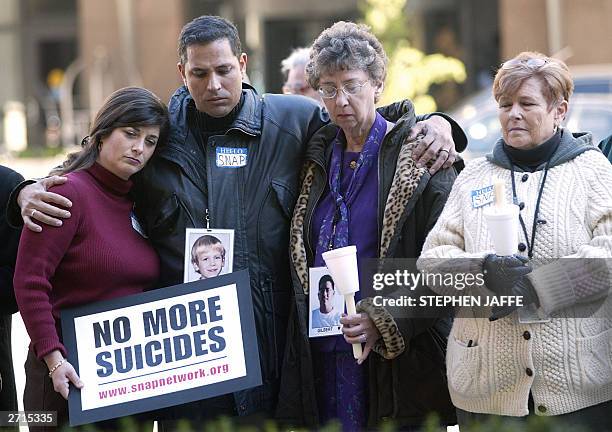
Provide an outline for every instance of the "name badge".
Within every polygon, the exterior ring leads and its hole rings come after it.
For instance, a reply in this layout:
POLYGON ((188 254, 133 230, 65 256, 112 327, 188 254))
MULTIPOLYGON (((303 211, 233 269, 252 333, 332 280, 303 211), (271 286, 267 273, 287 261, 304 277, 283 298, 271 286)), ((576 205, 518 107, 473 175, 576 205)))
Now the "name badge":
POLYGON ((220 147, 216 147, 216 166, 222 168, 238 168, 243 167, 247 165, 248 153, 247 148, 240 148, 220 147))
POLYGON ((476 209, 492 203, 493 203, 494 199, 493 188, 493 184, 484 188, 476 190, 471 191, 471 200, 472 208, 476 209))

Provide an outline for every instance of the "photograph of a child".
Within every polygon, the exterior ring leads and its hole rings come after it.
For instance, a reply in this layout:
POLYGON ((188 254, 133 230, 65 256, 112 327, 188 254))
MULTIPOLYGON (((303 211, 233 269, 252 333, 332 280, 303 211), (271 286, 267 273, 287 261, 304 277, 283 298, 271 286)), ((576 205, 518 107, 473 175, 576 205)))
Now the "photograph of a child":
POLYGON ((341 334, 341 328, 340 319, 341 315, 344 311, 344 299, 336 289, 335 283, 329 274, 326 267, 310 268, 310 308, 311 312, 310 316, 309 335, 311 337, 329 336, 330 335, 341 334))
POLYGON ((200 274, 200 279, 205 279, 217 276, 221 273, 225 264, 225 248, 222 243, 217 237, 210 235, 203 235, 196 240, 192 247, 191 254, 191 260, 194 267, 194 271, 200 274))
POLYGON ((186 236, 184 282, 188 282, 215 277, 219 275, 232 272, 233 262, 233 230, 227 230, 191 229, 187 229, 186 236))

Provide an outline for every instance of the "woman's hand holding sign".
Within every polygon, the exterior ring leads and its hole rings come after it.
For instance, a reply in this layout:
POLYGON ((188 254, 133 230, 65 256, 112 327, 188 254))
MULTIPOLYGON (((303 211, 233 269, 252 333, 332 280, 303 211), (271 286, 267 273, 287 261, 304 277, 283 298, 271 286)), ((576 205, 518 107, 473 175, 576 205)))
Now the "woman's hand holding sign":
POLYGON ((52 380, 54 389, 57 393, 61 394, 64 399, 68 399, 69 389, 69 384, 71 381, 76 388, 82 388, 83 384, 72 365, 62 355, 59 350, 54 350, 43 358, 49 369, 49 376, 52 380))

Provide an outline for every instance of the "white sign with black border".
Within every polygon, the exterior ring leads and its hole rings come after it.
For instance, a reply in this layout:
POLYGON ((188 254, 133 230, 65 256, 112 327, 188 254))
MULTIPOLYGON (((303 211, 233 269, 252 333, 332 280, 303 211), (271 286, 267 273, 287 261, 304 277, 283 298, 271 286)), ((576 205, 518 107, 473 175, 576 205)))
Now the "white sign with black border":
POLYGON ((81 390, 71 387, 69 397, 70 426, 74 426, 133 414, 204 399, 262 385, 261 374, 248 272, 242 271, 213 278, 160 289, 140 294, 97 303, 62 311, 61 316, 64 344, 68 352, 68 359, 74 366, 84 384, 81 390))

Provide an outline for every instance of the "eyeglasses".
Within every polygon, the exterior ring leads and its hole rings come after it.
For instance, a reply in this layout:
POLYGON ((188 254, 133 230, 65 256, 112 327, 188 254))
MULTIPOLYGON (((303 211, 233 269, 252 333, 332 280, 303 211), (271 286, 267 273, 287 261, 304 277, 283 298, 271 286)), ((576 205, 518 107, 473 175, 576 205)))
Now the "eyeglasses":
POLYGON ((535 57, 537 58, 519 59, 512 59, 507 61, 502 64, 501 69, 510 69, 519 65, 524 65, 532 69, 537 69, 543 66, 549 62, 548 58, 535 57))
POLYGON ((339 89, 334 86, 330 85, 324 85, 319 87, 318 91, 322 98, 329 99, 335 98, 338 94, 338 90, 341 90, 347 97, 355 95, 359 93, 363 87, 368 81, 367 80, 361 83, 356 82, 352 82, 342 85, 339 89))

